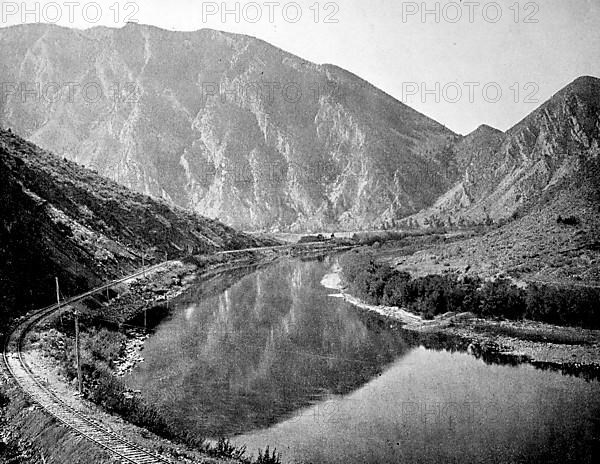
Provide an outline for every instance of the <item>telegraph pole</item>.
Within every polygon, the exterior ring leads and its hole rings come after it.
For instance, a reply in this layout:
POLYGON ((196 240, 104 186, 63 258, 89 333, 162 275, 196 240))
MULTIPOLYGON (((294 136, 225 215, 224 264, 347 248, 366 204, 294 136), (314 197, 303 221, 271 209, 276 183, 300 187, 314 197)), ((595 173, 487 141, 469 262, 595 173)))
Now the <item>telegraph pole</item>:
POLYGON ((63 322, 61 308, 60 297, 59 282, 58 277, 55 277, 56 286, 56 290, 57 304, 61 328, 63 327, 63 322))
MULTIPOLYGON (((167 312, 169 309, 169 297, 167 292, 166 296, 166 300, 167 312)), ((165 253, 165 262, 168 262, 168 250, 166 250, 165 253)))
MULTIPOLYGON (((145 262, 145 251, 143 251, 142 254, 142 263, 143 275, 144 279, 146 277, 145 262)), ((146 333, 147 331, 147 310, 145 307, 144 312, 144 329, 146 333)))
POLYGON ((78 313, 76 309, 73 314, 74 314, 75 326, 75 334, 76 356, 77 367, 78 383, 78 389, 80 396, 82 393, 82 376, 80 356, 80 351, 79 328, 78 313))

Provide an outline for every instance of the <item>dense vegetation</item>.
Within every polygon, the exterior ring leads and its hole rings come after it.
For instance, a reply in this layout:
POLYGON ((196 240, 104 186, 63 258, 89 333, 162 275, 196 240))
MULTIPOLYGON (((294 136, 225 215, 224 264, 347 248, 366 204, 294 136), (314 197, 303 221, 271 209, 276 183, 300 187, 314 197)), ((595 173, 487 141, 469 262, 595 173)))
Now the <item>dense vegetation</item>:
POLYGON ((481 278, 450 273, 413 278, 407 273, 398 271, 385 264, 377 262, 373 253, 359 250, 348 253, 340 258, 344 281, 352 293, 370 303, 402 307, 430 319, 437 315, 449 312, 471 312, 483 317, 501 317, 511 319, 527 319, 561 325, 570 325, 596 328, 600 328, 599 306, 600 290, 591 288, 556 288, 544 285, 531 284, 524 288, 514 285, 509 279, 503 278, 485 281, 481 278))

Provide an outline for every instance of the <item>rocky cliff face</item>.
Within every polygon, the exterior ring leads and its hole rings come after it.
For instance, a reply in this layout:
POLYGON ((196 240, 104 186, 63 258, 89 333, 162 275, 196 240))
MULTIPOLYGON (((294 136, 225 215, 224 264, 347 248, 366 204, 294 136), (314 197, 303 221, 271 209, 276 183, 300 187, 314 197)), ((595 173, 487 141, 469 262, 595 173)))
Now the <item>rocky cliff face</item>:
POLYGON ((151 27, 131 24, 121 29, 96 28, 80 31, 44 25, 21 26, 0 30, 0 80, 5 83, 0 108, 0 122, 45 148, 87 166, 124 185, 238 227, 253 229, 319 229, 327 227, 361 228, 411 214, 429 205, 455 182, 457 172, 447 169, 445 157, 456 136, 451 131, 404 105, 359 78, 337 67, 310 63, 254 38, 206 30, 194 32, 170 32, 151 27))
POLYGON ((585 187, 587 192, 600 191, 600 179, 596 175, 600 160, 600 78, 582 77, 573 82, 504 134, 485 126, 464 138, 453 147, 457 164, 463 173, 461 181, 437 200, 434 206, 420 213, 417 217, 421 220, 434 217, 442 222, 461 219, 476 222, 505 219, 524 213, 545 203, 556 200, 560 196, 562 204, 566 206, 565 197, 579 198, 577 191, 585 187))

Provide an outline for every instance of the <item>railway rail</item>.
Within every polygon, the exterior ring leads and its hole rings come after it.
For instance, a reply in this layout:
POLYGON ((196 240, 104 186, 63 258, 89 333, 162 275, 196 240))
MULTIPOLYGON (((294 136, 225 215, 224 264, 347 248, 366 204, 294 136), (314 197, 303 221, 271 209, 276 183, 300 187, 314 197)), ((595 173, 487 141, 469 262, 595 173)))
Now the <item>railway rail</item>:
POLYGON ((154 464, 171 463, 172 461, 157 455, 127 440, 92 418, 70 406, 60 398, 43 383, 27 365, 22 354, 22 347, 27 332, 37 323, 59 309, 75 303, 115 285, 143 275, 148 272, 159 269, 168 264, 168 262, 150 267, 123 278, 114 281, 65 301, 61 305, 55 304, 39 310, 33 313, 10 334, 6 337, 2 357, 6 372, 32 400, 41 406, 46 412, 71 430, 98 445, 123 462, 138 464, 154 464))
MULTIPOLYGON (((151 464, 172 463, 172 461, 157 455, 129 441, 96 420, 69 405, 50 389, 29 367, 25 361, 22 352, 23 343, 29 330, 39 322, 53 313, 61 309, 83 300, 95 294, 100 293, 116 285, 141 276, 164 267, 173 262, 167 261, 143 269, 133 274, 123 277, 64 301, 60 304, 55 304, 30 313, 5 339, 3 348, 2 359, 6 375, 14 380, 25 393, 46 412, 74 432, 98 445, 123 462, 138 464, 151 464)), ((216 254, 229 255, 244 252, 291 249, 299 245, 282 245, 278 246, 220 252, 216 254)))

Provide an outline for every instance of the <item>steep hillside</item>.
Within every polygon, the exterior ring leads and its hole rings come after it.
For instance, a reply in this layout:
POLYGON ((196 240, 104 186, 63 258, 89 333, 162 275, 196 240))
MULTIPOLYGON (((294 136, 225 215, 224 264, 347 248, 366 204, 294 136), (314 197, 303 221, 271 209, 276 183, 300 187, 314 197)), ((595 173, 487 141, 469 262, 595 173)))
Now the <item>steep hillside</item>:
POLYGON ((410 219, 411 223, 466 225, 497 222, 503 226, 473 239, 436 247, 406 259, 398 259, 406 268, 414 270, 425 269, 429 272, 444 271, 453 268, 490 276, 501 272, 526 281, 541 281, 564 284, 600 284, 600 79, 585 76, 569 85, 505 134, 484 127, 455 145, 457 163, 463 162, 464 178, 450 191, 438 199, 435 205, 410 219))
POLYGON ((193 253, 258 246, 262 244, 259 240, 237 232, 224 225, 130 191, 123 187, 69 161, 61 159, 8 132, 0 131, 0 323, 7 309, 16 314, 32 305, 51 301, 54 294, 54 277, 59 276, 65 295, 83 289, 141 266, 142 255, 148 263, 193 253))
POLYGON ((600 187, 600 177, 589 174, 595 172, 600 154, 600 79, 589 77, 581 77, 559 92, 535 111, 504 134, 487 128, 478 130, 458 143, 454 148, 458 162, 464 163, 464 173, 461 181, 452 189, 437 200, 435 205, 417 216, 419 221, 434 218, 440 222, 454 221, 477 222, 505 220, 538 210, 560 198, 561 205, 569 205, 568 197, 573 197, 573 205, 581 205, 580 189, 585 185, 588 192, 597 192, 600 187))
POLYGON ((356 76, 335 66, 310 63, 254 38, 209 30, 172 32, 132 23, 121 29, 95 28, 83 32, 46 25, 29 25, 0 29, 0 79, 10 85, 0 104, 0 124, 12 127, 26 138, 62 156, 96 169, 99 173, 143 193, 158 197, 234 226, 251 229, 294 230, 333 228, 360 228, 412 214, 430 205, 458 179, 458 171, 449 168, 449 147, 458 137, 441 125, 406 106, 356 76))

